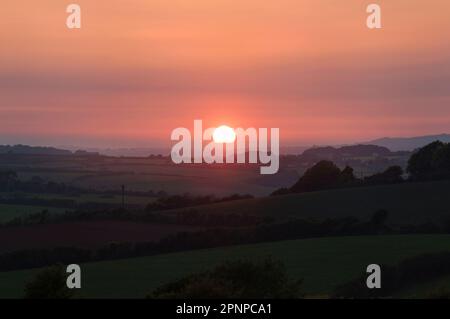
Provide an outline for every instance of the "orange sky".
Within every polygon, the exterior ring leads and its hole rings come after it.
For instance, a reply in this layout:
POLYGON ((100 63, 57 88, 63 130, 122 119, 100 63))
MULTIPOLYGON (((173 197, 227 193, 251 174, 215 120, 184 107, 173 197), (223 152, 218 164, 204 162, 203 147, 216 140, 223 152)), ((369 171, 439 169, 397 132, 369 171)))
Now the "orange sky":
POLYGON ((245 127, 280 127, 283 145, 306 145, 316 143, 338 143, 362 141, 385 136, 406 136, 450 132, 450 2, 446 0, 345 0, 240 0, 76 0, 82 9, 82 30, 67 30, 65 8, 72 1, 50 0, 17 0, 1 4, 0 29, 0 143, 15 143, 94 146, 140 146, 169 145, 170 131, 179 126, 191 127, 194 119, 202 119, 210 126, 223 124, 245 127), (369 30, 366 26, 366 7, 370 2, 382 5, 383 30, 369 30))

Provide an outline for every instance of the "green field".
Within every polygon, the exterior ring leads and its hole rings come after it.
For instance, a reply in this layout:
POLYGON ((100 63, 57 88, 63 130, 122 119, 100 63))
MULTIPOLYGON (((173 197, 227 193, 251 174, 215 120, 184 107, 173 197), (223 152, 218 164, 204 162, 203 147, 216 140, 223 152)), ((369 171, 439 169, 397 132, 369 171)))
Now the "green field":
MULTIPOLYGON (((20 194, 21 198, 30 199, 61 200, 71 200, 79 204, 91 203, 102 204, 112 204, 121 205, 122 201, 122 197, 119 195, 104 196, 96 194, 84 194, 77 196, 73 196, 54 194, 30 193, 8 193, 0 192, 0 197, 8 198, 9 197, 13 198, 17 195, 20 194)), ((20 217, 47 210, 51 213, 62 213, 68 210, 73 210, 73 207, 60 207, 42 206, 26 205, 4 204, 0 204, 0 223, 5 222, 17 217, 20 217)), ((144 207, 151 202, 155 201, 155 197, 137 196, 133 196, 127 195, 125 199, 126 205, 137 205, 144 207)))
POLYGON ((432 298, 434 299, 438 297, 431 295, 431 293, 440 292, 446 292, 447 299, 450 295, 450 276, 445 276, 429 282, 417 284, 407 288, 397 293, 394 297, 405 298, 409 299, 422 298, 432 298))
MULTIPOLYGON (((21 196, 21 198, 30 199, 34 198, 37 199, 43 199, 50 200, 54 199, 59 200, 70 200, 74 201, 78 204, 91 203, 122 204, 122 199, 121 195, 112 195, 90 194, 82 194, 74 196, 46 193, 35 193, 13 192, 8 193, 0 192, 0 197, 8 197, 21 196)), ((138 205, 144 206, 155 200, 155 197, 144 196, 126 195, 125 199, 127 204, 138 205)))
POLYGON ((10 205, 0 204, 0 223, 8 221, 17 217, 25 216, 30 214, 42 212, 43 210, 47 210, 51 213, 62 213, 67 210, 64 208, 47 207, 39 206, 15 205, 10 205))
POLYGON ((79 158, 71 156, 23 156, 13 161, 6 158, 0 158, 0 166, 5 169, 10 169, 17 172, 20 180, 28 180, 35 176, 39 176, 46 181, 52 181, 86 189, 109 190, 120 190, 121 185, 125 184, 128 190, 143 191, 153 190, 157 192, 162 190, 170 194, 182 194, 188 192, 194 194, 215 194, 219 196, 229 195, 234 193, 249 194, 260 196, 269 194, 279 187, 292 185, 298 178, 297 174, 294 170, 290 170, 287 177, 280 173, 275 179, 260 175, 258 169, 226 169, 218 167, 202 166, 191 166, 175 165, 167 158, 163 159, 147 158, 130 158, 98 157, 79 158))
POLYGON ((389 212, 389 222, 402 224, 413 223, 421 223, 450 217, 450 207, 447 202, 450 197, 450 181, 440 181, 438 182, 410 183, 391 185, 342 189, 308 193, 296 194, 220 203, 196 208, 199 212, 208 213, 240 213, 261 214, 274 217, 318 218, 335 218, 352 216, 362 219, 368 219, 376 210, 385 209, 389 212))
MULTIPOLYGON (((385 209, 389 212, 389 222, 401 224, 412 223, 425 223, 431 221, 442 221, 442 219, 450 219, 450 206, 448 206, 448 198, 450 198, 450 181, 435 182, 413 183, 332 190, 300 194, 294 194, 272 197, 267 197, 227 202, 196 207, 197 211, 204 213, 222 213, 226 214, 239 213, 245 213, 283 218, 293 217, 300 218, 334 218, 354 216, 363 220, 369 218, 376 210, 385 209)), ((18 205, 0 205, 0 222, 31 213, 35 213, 47 209, 52 212, 64 212, 65 208, 55 208, 18 205)), ((99 203, 111 203, 120 204, 121 200, 120 196, 103 197, 95 194, 88 194, 75 197, 47 194, 30 194, 25 196, 48 199, 70 199, 80 203, 94 202, 99 203)), ((139 196, 126 196, 126 203, 144 206, 154 200, 154 198, 139 196)), ((176 210, 167 212, 167 214, 180 212, 176 210)))
MULTIPOLYGON (((405 235, 403 236, 378 236, 346 237, 311 239, 270 243, 193 251, 148 257, 85 264, 82 268, 82 288, 79 296, 87 298, 142 298, 160 284, 174 280, 190 273, 207 269, 225 260, 240 259, 256 260, 270 255, 284 262, 291 278, 304 278, 304 289, 308 294, 317 296, 328 294, 336 285, 349 281, 364 272, 367 265, 372 263, 387 264, 394 264, 406 258, 426 253, 450 251, 450 235, 405 235)), ((0 298, 22 297, 24 285, 38 270, 26 270, 0 273, 0 298)))

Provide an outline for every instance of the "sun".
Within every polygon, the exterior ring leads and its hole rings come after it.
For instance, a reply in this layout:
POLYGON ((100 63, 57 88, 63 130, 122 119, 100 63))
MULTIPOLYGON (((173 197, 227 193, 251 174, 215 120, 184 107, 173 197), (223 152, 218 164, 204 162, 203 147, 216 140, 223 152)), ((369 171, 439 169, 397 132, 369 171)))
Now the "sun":
POLYGON ((236 138, 236 134, 234 130, 230 127, 225 125, 224 125, 217 127, 214 131, 213 135, 213 139, 215 143, 234 143, 234 142, 236 138))

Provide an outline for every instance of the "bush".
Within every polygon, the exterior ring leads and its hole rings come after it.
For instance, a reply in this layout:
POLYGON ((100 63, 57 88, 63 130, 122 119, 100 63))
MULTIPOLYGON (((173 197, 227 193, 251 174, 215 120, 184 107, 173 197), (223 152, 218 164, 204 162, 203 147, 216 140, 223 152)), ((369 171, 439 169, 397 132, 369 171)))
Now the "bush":
POLYGON ((294 281, 290 281, 287 275, 283 264, 269 258, 257 263, 246 261, 239 261, 227 262, 214 268, 213 270, 188 276, 172 283, 166 284, 156 289, 148 298, 180 299, 184 298, 203 299, 220 299, 225 298, 248 299, 279 298, 298 298, 302 296, 300 292, 301 280, 294 281))
POLYGON ((74 297, 74 291, 68 288, 66 283, 67 275, 63 266, 58 264, 57 266, 53 266, 40 271, 25 287, 25 298, 30 299, 68 299, 74 297))
POLYGON ((334 293, 334 297, 354 298, 371 298, 390 297, 395 293, 413 285, 422 283, 442 277, 450 274, 450 253, 444 251, 443 253, 427 254, 407 259, 395 266, 381 266, 382 272, 382 285, 380 289, 368 289, 366 285, 366 281, 368 274, 361 274, 361 276, 351 281, 336 288, 334 293))
POLYGON ((403 169, 399 166, 391 166, 383 172, 364 178, 364 182, 367 184, 372 185, 376 185, 391 184, 400 183, 404 181, 402 176, 403 174, 403 169))

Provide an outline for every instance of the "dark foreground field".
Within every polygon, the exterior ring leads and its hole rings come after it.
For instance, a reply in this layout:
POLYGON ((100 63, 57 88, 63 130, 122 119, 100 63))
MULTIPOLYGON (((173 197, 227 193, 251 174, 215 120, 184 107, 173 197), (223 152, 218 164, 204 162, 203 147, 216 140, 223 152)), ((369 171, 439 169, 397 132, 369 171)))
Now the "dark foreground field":
MULTIPOLYGON (((450 235, 406 235, 404 236, 363 236, 298 240, 195 251, 147 257, 86 264, 82 266, 82 287, 79 296, 83 298, 143 298, 156 287, 191 273, 207 269, 225 260, 242 259, 255 260, 270 256, 283 261, 291 278, 304 278, 304 291, 311 297, 327 296, 338 285, 357 277, 364 272, 367 265, 372 263, 387 264, 395 264, 407 258, 427 253, 450 251, 450 235)), ((0 273, 0 298, 22 298, 25 283, 31 279, 38 270, 31 270, 0 273)), ((413 287, 398 297, 420 296, 437 285, 449 283, 448 277, 443 279, 423 286, 413 287)))

